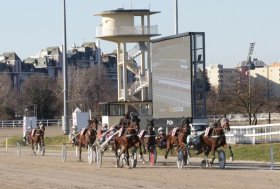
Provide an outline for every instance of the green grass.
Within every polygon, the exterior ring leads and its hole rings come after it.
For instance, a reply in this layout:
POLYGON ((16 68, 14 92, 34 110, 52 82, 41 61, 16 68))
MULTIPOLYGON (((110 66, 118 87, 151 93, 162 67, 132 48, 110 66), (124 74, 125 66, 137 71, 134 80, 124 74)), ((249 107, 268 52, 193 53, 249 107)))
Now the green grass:
MULTIPOLYGON (((254 145, 250 144, 245 144, 233 145, 232 148, 235 160, 245 160, 264 161, 270 161, 270 148, 272 147, 274 155, 274 161, 280 162, 280 143, 271 143, 269 144, 258 144, 254 145)), ((227 150, 225 150, 228 158, 229 156, 229 151, 227 150)))
MULTIPOLYGON (((231 145, 235 160, 242 160, 261 161, 270 161, 270 150, 271 146, 273 148, 274 156, 274 161, 276 162, 280 162, 280 143, 271 143, 267 144, 258 144, 254 145, 250 144, 241 144, 231 145)), ((60 149, 62 144, 67 141, 68 141, 68 136, 66 135, 61 135, 63 136, 45 137, 45 143, 48 148, 56 148, 55 146, 60 149)), ((9 145, 16 145, 16 141, 22 140, 22 137, 16 136, 12 137, 11 136, 8 140, 9 145)), ((199 155, 195 155, 195 151, 191 151, 192 157, 203 157, 202 153, 199 155)), ((163 155, 166 151, 164 150, 157 149, 159 155, 163 155)), ((228 159, 229 157, 229 151, 228 149, 224 149, 225 152, 227 156, 228 159)), ((5 141, 0 145, 5 146, 5 141)), ((169 155, 172 156, 171 152, 169 155)))
MULTIPOLYGON (((245 144, 231 145, 235 160, 239 160, 258 161, 263 161, 270 162, 270 148, 272 147, 274 155, 274 161, 276 162, 280 162, 280 143, 273 143, 269 144, 258 144, 254 145, 250 144, 245 144)), ((203 158, 203 153, 198 155, 195 155, 196 151, 192 150, 191 151, 191 156, 194 157, 199 157, 203 158)), ((226 152, 227 159, 231 158, 230 157, 229 149, 222 149, 226 152)), ((166 152, 163 150, 157 149, 159 155, 162 155, 166 152)), ((169 153, 169 156, 173 156, 177 154, 173 154, 169 153)), ((208 156, 211 157, 211 154, 208 156)))

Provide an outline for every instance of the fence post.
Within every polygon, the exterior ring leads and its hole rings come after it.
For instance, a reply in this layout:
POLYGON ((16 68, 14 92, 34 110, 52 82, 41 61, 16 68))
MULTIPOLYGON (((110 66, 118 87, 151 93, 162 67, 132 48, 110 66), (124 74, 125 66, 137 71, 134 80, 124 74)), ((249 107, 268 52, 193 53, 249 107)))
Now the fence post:
POLYGON ((270 146, 270 154, 271 166, 271 170, 274 170, 274 154, 272 146, 270 146))
POLYGON ((254 146, 255 144, 255 136, 256 138, 255 133, 255 128, 253 128, 253 141, 252 142, 254 146))
POLYGON ((6 153, 8 150, 8 138, 6 138, 6 153))

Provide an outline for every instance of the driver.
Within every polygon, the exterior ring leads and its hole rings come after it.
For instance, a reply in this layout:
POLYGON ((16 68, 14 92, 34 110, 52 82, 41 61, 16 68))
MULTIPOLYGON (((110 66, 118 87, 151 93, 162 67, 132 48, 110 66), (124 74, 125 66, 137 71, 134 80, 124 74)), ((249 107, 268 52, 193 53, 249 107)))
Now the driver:
POLYGON ((24 142, 28 143, 29 141, 29 135, 31 134, 32 128, 29 126, 26 131, 24 138, 24 142))
POLYGON ((166 135, 165 131, 163 127, 159 127, 158 130, 158 135, 156 137, 157 142, 160 148, 164 148, 162 147, 166 146, 166 142, 165 138, 166 140, 166 135))
POLYGON ((73 129, 71 133, 72 141, 74 145, 77 143, 77 135, 79 132, 78 133, 78 128, 75 124, 72 128, 73 129))
POLYGON ((100 143, 103 143, 106 139, 106 134, 103 133, 106 133, 108 130, 108 126, 105 122, 102 126, 102 128, 100 132, 99 137, 100 143))

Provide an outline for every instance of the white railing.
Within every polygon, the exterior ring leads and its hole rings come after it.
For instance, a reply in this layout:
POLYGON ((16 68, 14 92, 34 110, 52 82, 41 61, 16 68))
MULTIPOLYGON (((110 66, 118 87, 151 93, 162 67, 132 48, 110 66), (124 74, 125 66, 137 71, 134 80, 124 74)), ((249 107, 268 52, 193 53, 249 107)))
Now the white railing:
POLYGON ((96 37, 108 36, 125 35, 158 35, 158 26, 156 25, 148 27, 148 26, 143 27, 141 26, 122 26, 117 28, 101 27, 97 27, 96 30, 96 37))
POLYGON ((131 59, 127 61, 127 68, 132 72, 137 75, 139 74, 139 68, 138 68, 136 63, 133 63, 135 62, 131 59))
MULTIPOLYGON (((22 127, 23 123, 23 120, 0 120, 0 127, 22 127)), ((37 123, 38 124, 41 120, 46 127, 54 125, 57 126, 61 126, 62 124, 62 120, 60 119, 53 119, 39 120, 38 118, 37 123)))
POLYGON ((129 49, 128 56, 130 59, 134 59, 141 54, 141 51, 143 51, 147 49, 147 47, 145 43, 146 42, 138 42, 130 51, 129 49))
POLYGON ((140 76, 139 79, 134 82, 128 91, 129 95, 132 96, 140 90, 145 87, 148 87, 149 78, 148 77, 148 71, 146 71, 144 75, 140 76))
POLYGON ((244 126, 231 126, 231 130, 228 132, 226 134, 227 143, 232 144, 243 144, 248 143, 252 144, 263 143, 276 142, 280 142, 280 123, 275 123, 277 124, 256 125, 244 126))

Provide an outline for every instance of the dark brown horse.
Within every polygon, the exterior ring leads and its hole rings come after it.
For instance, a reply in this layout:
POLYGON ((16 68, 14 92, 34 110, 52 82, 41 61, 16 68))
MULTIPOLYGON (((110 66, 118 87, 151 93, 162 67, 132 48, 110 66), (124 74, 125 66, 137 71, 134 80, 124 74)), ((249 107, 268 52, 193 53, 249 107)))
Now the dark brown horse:
POLYGON ((81 158, 82 148, 87 148, 91 147, 92 148, 94 143, 95 143, 97 133, 96 129, 98 124, 98 120, 96 119, 92 119, 94 120, 88 120, 88 124, 87 128, 84 128, 77 134, 76 139, 76 144, 79 148, 79 161, 81 161, 81 158))
MULTIPOLYGON (((139 137, 137 136, 139 128, 140 128, 139 124, 140 120, 138 117, 138 115, 132 112, 127 114, 126 115, 120 122, 118 126, 119 130, 117 131, 118 133, 114 138, 114 144, 115 156, 117 160, 117 167, 120 167, 121 156, 125 156, 123 158, 126 162, 127 166, 129 166, 129 150, 132 146, 135 153, 137 149, 139 146, 140 147, 140 143, 139 137)), ((140 153, 142 156, 142 150, 139 148, 140 149, 140 153)), ((131 165, 134 167, 137 165, 131 165)))
MULTIPOLYGON (((149 120, 148 118, 147 123, 146 130, 141 130, 138 136, 140 140, 141 145, 140 148, 143 147, 143 152, 146 153, 146 149, 147 147, 149 151, 150 148, 155 148, 157 144, 156 135, 155 131, 154 130, 154 119, 149 120)), ((141 156, 144 164, 145 162, 143 156, 141 156)))
POLYGON ((36 156, 36 151, 42 152, 42 154, 43 156, 45 152, 44 139, 44 130, 43 130, 39 128, 35 128, 37 129, 32 129, 32 130, 29 134, 28 132, 27 139, 28 143, 31 144, 32 150, 35 156, 36 156))
MULTIPOLYGON (((203 161, 201 161, 206 163, 206 166, 209 166, 208 156, 211 151, 212 156, 212 160, 210 161, 210 165, 213 165, 213 163, 215 159, 215 152, 216 152, 218 148, 223 147, 227 148, 226 138, 225 136, 225 132, 230 130, 229 121, 226 117, 223 117, 219 122, 217 126, 213 128, 209 127, 206 129, 205 133, 200 136, 200 142, 205 156, 203 161)), ((229 145, 230 154, 233 161, 233 154, 231 150, 231 147, 229 145)))
POLYGON ((156 133, 154 131, 154 121, 153 119, 149 120, 148 118, 147 123, 146 130, 141 130, 139 134, 138 135, 140 139, 141 144, 144 146, 144 154, 145 152, 145 147, 154 146, 155 146, 157 142, 155 138, 156 138, 156 133))
POLYGON ((186 144, 186 139, 187 137, 190 133, 190 122, 189 118, 184 118, 181 122, 181 126, 173 129, 173 133, 169 134, 166 136, 167 142, 166 150, 165 155, 165 159, 167 159, 168 154, 170 150, 174 147, 177 147, 177 149, 182 149, 182 150, 185 157, 187 153, 186 144))

